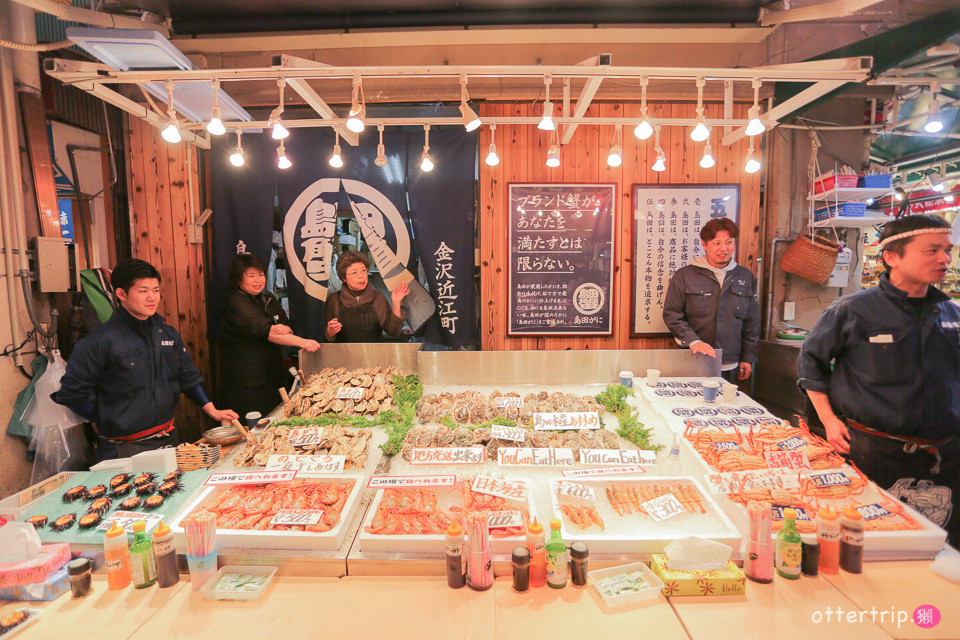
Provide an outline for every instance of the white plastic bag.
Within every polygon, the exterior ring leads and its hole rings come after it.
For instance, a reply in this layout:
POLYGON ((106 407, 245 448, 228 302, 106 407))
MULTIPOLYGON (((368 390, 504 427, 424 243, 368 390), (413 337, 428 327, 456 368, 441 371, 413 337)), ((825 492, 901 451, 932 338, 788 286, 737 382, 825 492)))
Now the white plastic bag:
POLYGON ((41 547, 41 542, 38 534, 34 526, 24 522, 7 521, 0 526, 0 564, 10 564, 22 562, 39 556, 41 547))
POLYGON ((60 355, 59 350, 54 349, 48 354, 49 363, 45 371, 35 385, 34 394, 24 411, 23 420, 37 429, 54 426, 67 427, 85 422, 85 419, 75 413, 67 407, 56 403, 50 396, 60 389, 61 381, 66 369, 66 363, 60 355))

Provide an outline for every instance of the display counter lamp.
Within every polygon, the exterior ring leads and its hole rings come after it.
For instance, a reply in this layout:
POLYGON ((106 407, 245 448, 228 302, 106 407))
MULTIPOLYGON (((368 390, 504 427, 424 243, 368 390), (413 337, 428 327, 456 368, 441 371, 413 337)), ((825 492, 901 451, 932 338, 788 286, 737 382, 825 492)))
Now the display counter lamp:
POLYGON ((335 131, 335 143, 332 154, 328 162, 331 167, 336 168, 342 168, 344 164, 342 157, 340 144, 339 143, 339 133, 335 131))
POLYGON ((424 125, 425 139, 424 145, 421 157, 420 169, 425 172, 430 172, 436 167, 429 154, 429 136, 430 124, 424 125))
POLYGON ((386 166, 388 162, 385 156, 385 149, 383 141, 383 135, 384 127, 383 123, 378 123, 377 128, 378 128, 379 140, 377 148, 377 155, 374 162, 376 166, 382 167, 386 166))
POLYGON ((272 129, 271 135, 274 140, 282 140, 289 136, 289 131, 282 125, 281 118, 284 108, 284 98, 285 78, 278 78, 279 96, 279 104, 272 112, 268 120, 268 128, 272 129))
POLYGON ((287 169, 291 167, 292 163, 286 155, 285 150, 284 142, 281 140, 280 144, 277 150, 278 158, 277 166, 281 169, 287 169))
POLYGON ((550 75, 544 76, 544 81, 546 93, 546 99, 544 105, 542 118, 538 125, 538 129, 548 131, 553 131, 556 127, 553 118, 553 112, 554 106, 552 102, 550 102, 550 85, 552 79, 550 75))
POLYGON ((491 144, 490 142, 488 153, 485 159, 486 164, 491 167, 498 165, 500 161, 500 159, 497 153, 495 142, 495 133, 496 125, 492 123, 490 124, 491 138, 491 144))
POLYGON ((346 124, 347 129, 355 133, 361 133, 365 128, 364 118, 366 110, 361 77, 358 75, 354 77, 353 85, 351 106, 346 124))
POLYGON ((694 141, 701 142, 707 139, 710 134, 710 129, 705 122, 703 102, 703 90, 706 80, 702 77, 697 77, 698 98, 696 123, 690 134, 690 138, 694 141))
POLYGON ((167 80, 166 85, 168 96, 168 105, 167 112, 169 119, 168 124, 161 133, 162 138, 169 143, 179 143, 182 139, 179 129, 179 125, 174 107, 173 96, 173 89, 174 83, 167 80))
POLYGON ((236 129, 237 141, 237 145, 235 151, 230 155, 229 160, 232 165, 236 167, 242 167, 245 163, 245 159, 241 143, 242 130, 238 128, 236 129))
POLYGON ((754 78, 752 84, 754 91, 754 101, 753 105, 748 111, 748 124, 744 132, 748 136, 754 136, 764 133, 766 128, 759 118, 760 109, 759 104, 759 90, 761 86, 761 80, 754 78))
POLYGON ((645 75, 641 79, 641 119, 634 130, 635 137, 640 140, 645 140, 650 138, 653 133, 653 128, 649 120, 647 105, 647 89, 649 80, 645 75))
POLYGON ((226 129, 221 118, 221 110, 219 104, 219 80, 213 80, 211 84, 214 92, 214 102, 211 113, 211 119, 206 126, 206 130, 212 135, 220 136, 226 133, 226 129))
POLYGON ((481 121, 477 114, 468 104, 467 79, 466 75, 460 75, 461 93, 461 101, 459 109, 463 119, 463 123, 466 131, 471 132, 475 130, 481 126, 481 121))

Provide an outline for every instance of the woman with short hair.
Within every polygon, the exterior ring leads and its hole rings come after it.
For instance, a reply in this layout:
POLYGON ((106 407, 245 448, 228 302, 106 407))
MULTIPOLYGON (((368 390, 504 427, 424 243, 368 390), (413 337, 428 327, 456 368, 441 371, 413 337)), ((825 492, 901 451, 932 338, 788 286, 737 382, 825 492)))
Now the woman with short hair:
POLYGON ((336 266, 337 273, 344 285, 326 301, 326 340, 333 342, 380 342, 383 338, 383 331, 396 338, 400 335, 403 323, 401 303, 409 292, 408 285, 404 282, 391 291, 391 301, 370 286, 368 273, 369 261, 364 254, 353 251, 345 251, 340 257, 336 266))

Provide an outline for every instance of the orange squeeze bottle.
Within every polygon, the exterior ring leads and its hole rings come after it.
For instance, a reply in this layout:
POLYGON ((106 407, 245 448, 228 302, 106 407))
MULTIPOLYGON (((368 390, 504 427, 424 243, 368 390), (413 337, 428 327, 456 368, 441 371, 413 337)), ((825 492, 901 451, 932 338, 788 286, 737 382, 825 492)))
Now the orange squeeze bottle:
POLYGON ((123 589, 131 583, 131 565, 126 531, 114 521, 110 529, 106 532, 104 540, 105 563, 109 590, 116 590, 123 589))
POLYGON ((530 587, 540 587, 544 586, 546 579, 546 563, 545 536, 542 525, 535 518, 533 522, 528 525, 527 542, 527 547, 530 553, 529 580, 530 587))

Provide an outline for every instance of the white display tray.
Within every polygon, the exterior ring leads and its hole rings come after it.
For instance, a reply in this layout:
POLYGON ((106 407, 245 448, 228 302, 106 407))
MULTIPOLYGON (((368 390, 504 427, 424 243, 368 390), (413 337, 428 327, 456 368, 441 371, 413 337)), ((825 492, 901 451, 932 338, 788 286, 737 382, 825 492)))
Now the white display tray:
MULTIPOLYGON (((380 489, 368 510, 358 534, 359 548, 361 552, 421 553, 444 554, 444 535, 438 534, 431 535, 421 534, 402 534, 386 535, 369 533, 365 528, 371 525, 384 494, 384 490, 380 489)), ((512 537, 490 537, 492 552, 496 554, 509 554, 515 547, 526 545, 526 534, 512 537)), ((448 515, 452 515, 448 506, 453 499, 459 504, 455 488, 451 487, 430 488, 439 492, 438 504, 448 515), (449 494, 443 495, 446 490, 449 494)), ((531 521, 537 516, 535 511, 534 490, 531 480, 524 478, 510 477, 511 481, 525 481, 528 485, 527 506, 531 521)))
MULTIPOLYGON (((323 532, 218 529, 216 536, 218 549, 291 549, 332 551, 340 548, 356 512, 364 488, 362 476, 344 474, 327 476, 307 479, 312 482, 319 482, 341 480, 353 480, 354 484, 341 511, 340 521, 329 531, 323 532)), ((182 520, 214 492, 233 485, 203 487, 193 499, 178 515, 170 526, 174 533, 174 541, 178 552, 186 553, 185 537, 182 520)))
MULTIPOLYGON (((693 478, 684 476, 627 477, 611 479, 576 479, 571 482, 593 488, 596 498, 594 503, 572 500, 578 504, 593 504, 606 526, 606 532, 594 525, 582 530, 570 524, 566 516, 561 517, 561 536, 568 544, 575 541, 584 541, 592 553, 662 553, 668 544, 680 538, 694 535, 727 544, 735 551, 739 549, 741 536, 740 532, 701 484, 693 478), (658 522, 649 516, 633 514, 619 516, 606 497, 606 487, 615 482, 619 484, 652 484, 670 482, 680 482, 694 486, 701 495, 705 514, 684 513, 658 522)), ((553 513, 561 514, 556 494, 551 488, 550 494, 553 513)))

